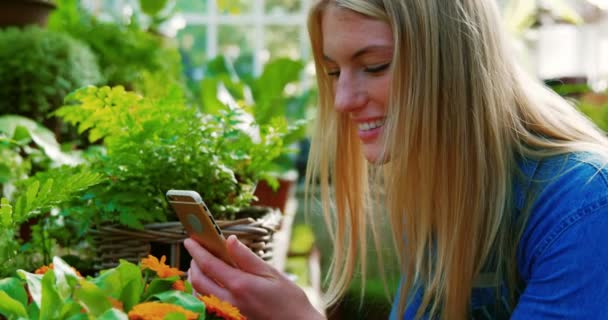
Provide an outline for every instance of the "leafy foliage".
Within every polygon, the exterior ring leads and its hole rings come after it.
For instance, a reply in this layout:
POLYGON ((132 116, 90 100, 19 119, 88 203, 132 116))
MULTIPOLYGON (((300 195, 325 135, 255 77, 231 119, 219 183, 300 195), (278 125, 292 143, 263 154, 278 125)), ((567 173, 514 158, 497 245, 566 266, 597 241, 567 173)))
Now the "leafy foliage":
MULTIPOLYGON (((16 195, 12 204, 6 198, 2 198, 0 209, 0 260, 4 262, 0 267, 0 274, 5 275, 15 271, 17 266, 22 267, 35 263, 37 259, 35 257, 41 254, 50 252, 50 241, 33 241, 28 244, 21 245, 16 231, 21 225, 34 218, 39 217, 64 204, 70 202, 92 186, 101 183, 104 179, 102 175, 90 171, 83 167, 72 167, 64 166, 39 173, 30 178, 18 182, 16 195)), ((44 234, 45 230, 38 228, 39 232, 44 234)))
POLYGON ((73 152, 65 152, 56 140, 54 133, 42 125, 28 118, 16 115, 5 115, 0 117, 0 183, 4 195, 9 196, 14 190, 14 182, 25 179, 37 172, 46 170, 63 165, 75 165, 81 162, 80 156, 73 152))
POLYGON ((22 222, 32 217, 48 211, 53 208, 72 199, 74 195, 85 190, 94 185, 101 183, 104 179, 101 174, 92 172, 82 167, 71 167, 66 166, 39 173, 33 177, 25 180, 19 181, 17 185, 20 192, 17 193, 13 214, 13 219, 17 222, 22 222))
POLYGON ((80 7, 80 1, 74 0, 57 0, 58 9, 53 12, 49 19, 49 29, 65 33, 86 43, 92 50, 98 58, 100 67, 106 80, 105 84, 114 85, 122 85, 132 89, 138 89, 137 85, 147 76, 155 73, 164 75, 165 83, 172 83, 176 84, 181 82, 181 58, 176 46, 168 40, 148 32, 134 21, 130 23, 114 22, 102 22, 80 7))
MULTIPOLYGON (((178 275, 163 278, 157 271, 146 268, 142 262, 139 266, 126 261, 121 261, 119 266, 103 271, 96 277, 83 278, 77 271, 60 258, 54 257, 52 266, 40 267, 34 274, 20 269, 17 276, 0 280, 0 316, 6 319, 99 319, 160 318, 169 310, 177 311, 169 314, 163 319, 186 319, 184 313, 188 312, 199 320, 211 319, 244 320, 239 310, 225 302, 205 296, 195 295, 189 282, 182 280, 183 272, 178 275), (137 308, 148 303, 148 308, 137 308), (221 314, 216 312, 217 308, 222 310, 221 314)), ((158 268, 169 268, 163 263, 158 268)))
POLYGON ((253 198, 252 189, 256 181, 267 173, 270 165, 281 149, 283 136, 272 127, 260 127, 258 136, 253 136, 247 131, 243 111, 227 109, 216 115, 203 115, 185 105, 181 91, 177 89, 170 90, 166 96, 159 98, 146 98, 119 87, 89 87, 77 91, 66 98, 68 104, 54 113, 65 121, 77 125, 80 132, 88 132, 90 141, 102 140, 106 151, 93 160, 92 167, 110 177, 109 181, 89 190, 91 208, 81 208, 78 219, 85 223, 115 222, 132 227, 141 227, 143 223, 164 221, 169 217, 164 194, 171 188, 198 190, 219 219, 226 218, 250 203, 253 198))
POLYGON ((290 146, 306 136, 307 108, 314 95, 313 91, 307 90, 297 93, 286 93, 286 87, 298 81, 304 64, 300 61, 282 58, 271 61, 265 65, 263 72, 258 78, 246 73, 241 73, 226 59, 220 56, 208 62, 206 76, 201 82, 200 99, 204 111, 212 114, 223 109, 227 102, 239 107, 252 115, 256 124, 263 126, 270 126, 282 131, 283 139, 283 148, 274 162, 274 171, 280 173, 290 169, 294 166, 287 157, 297 151, 290 146))
POLYGON ((61 105, 64 97, 68 93, 80 87, 92 84, 98 84, 102 79, 95 56, 87 46, 67 35, 34 27, 28 27, 24 29, 8 28, 0 31, 0 97, 0 108, 3 112, 24 115, 39 121, 43 120, 48 112, 53 110, 61 105))

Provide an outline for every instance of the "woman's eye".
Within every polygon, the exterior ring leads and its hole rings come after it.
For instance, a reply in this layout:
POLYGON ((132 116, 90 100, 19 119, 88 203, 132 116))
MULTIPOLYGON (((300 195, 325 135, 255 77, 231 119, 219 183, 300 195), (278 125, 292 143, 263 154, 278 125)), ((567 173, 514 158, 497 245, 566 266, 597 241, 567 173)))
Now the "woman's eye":
POLYGON ((339 77, 340 73, 340 70, 328 70, 327 73, 328 76, 333 77, 339 77))
POLYGON ((390 65, 390 63, 388 63, 384 64, 371 66, 365 68, 365 71, 371 73, 378 73, 383 71, 387 69, 390 65))

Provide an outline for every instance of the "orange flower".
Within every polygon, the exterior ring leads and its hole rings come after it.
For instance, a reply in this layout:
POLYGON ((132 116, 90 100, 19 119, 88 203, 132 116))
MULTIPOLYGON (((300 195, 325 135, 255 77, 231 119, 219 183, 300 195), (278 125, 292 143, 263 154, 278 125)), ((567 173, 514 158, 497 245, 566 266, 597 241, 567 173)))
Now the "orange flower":
POLYGON ((178 280, 174 282, 172 286, 173 289, 176 290, 180 291, 185 292, 186 288, 185 284, 183 280, 178 280))
POLYGON ((148 258, 143 258, 141 261, 141 270, 150 269, 155 271, 160 278, 166 278, 174 276, 182 276, 186 273, 175 268, 173 268, 165 264, 166 258, 163 254, 160 261, 155 257, 149 254, 148 258))
POLYGON ((128 318, 131 320, 161 320, 170 313, 180 313, 184 315, 187 320, 195 320, 199 318, 199 314, 185 309, 179 306, 165 303, 157 302, 146 302, 137 305, 132 308, 128 313, 128 318))
POLYGON ((246 320, 246 318, 240 314, 240 310, 229 303, 221 300, 212 294, 208 296, 199 296, 198 298, 205 303, 206 311, 222 318, 226 320, 246 320))
POLYGON ((54 268, 53 263, 52 263, 47 266, 41 266, 40 268, 36 269, 34 273, 36 274, 43 275, 50 270, 53 270, 54 268))
MULTIPOLYGON (((54 266, 53 263, 51 263, 47 266, 43 266, 35 270, 35 274, 43 275, 50 270, 54 270, 54 266)), ((72 267, 70 268, 75 272, 78 277, 83 278, 79 271, 72 267)))

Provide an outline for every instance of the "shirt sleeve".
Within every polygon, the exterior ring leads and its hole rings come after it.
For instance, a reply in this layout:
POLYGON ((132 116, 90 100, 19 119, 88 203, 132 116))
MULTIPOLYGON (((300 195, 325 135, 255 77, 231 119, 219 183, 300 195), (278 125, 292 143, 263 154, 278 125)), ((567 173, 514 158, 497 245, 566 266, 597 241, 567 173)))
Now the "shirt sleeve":
POLYGON ((525 288, 512 315, 512 319, 594 319, 608 315, 608 197, 603 197, 578 210, 575 214, 569 215, 560 222, 559 227, 553 230, 553 234, 545 235, 546 243, 542 244, 542 249, 536 252, 530 268, 530 275, 525 288))

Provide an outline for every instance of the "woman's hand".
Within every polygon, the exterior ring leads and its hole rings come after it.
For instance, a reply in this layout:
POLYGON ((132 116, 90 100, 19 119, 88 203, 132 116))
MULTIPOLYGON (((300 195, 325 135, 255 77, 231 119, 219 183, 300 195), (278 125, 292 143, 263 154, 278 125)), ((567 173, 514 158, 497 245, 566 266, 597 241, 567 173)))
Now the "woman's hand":
POLYGON ((232 267, 210 253, 195 241, 189 238, 183 243, 193 258, 188 276, 196 291, 204 295, 212 294, 234 305, 249 319, 323 319, 322 315, 311 305, 304 292, 286 277, 261 259, 232 235, 226 241, 227 251, 239 268, 232 267))

